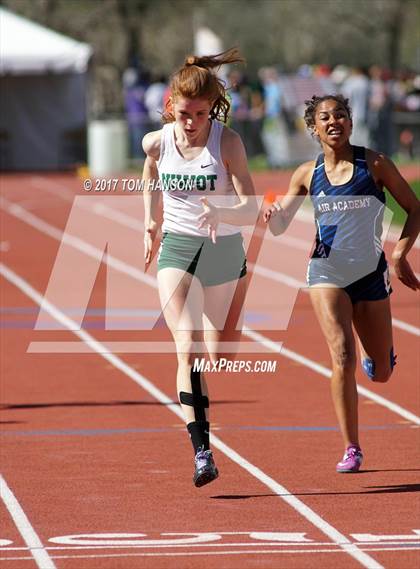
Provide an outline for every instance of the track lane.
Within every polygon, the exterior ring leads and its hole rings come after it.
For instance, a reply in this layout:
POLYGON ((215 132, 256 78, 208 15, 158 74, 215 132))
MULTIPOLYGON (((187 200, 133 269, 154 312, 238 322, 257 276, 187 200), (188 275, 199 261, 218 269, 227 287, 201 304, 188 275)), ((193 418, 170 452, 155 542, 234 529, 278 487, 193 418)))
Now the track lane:
MULTIPOLYGON (((98 484, 98 469, 96 461, 89 462, 87 458, 91 456, 92 452, 89 447, 90 440, 84 441, 83 450, 77 448, 77 443, 74 438, 67 443, 67 441, 61 442, 60 447, 60 452, 57 458, 64 463, 60 465, 55 465, 55 470, 60 472, 60 466, 66 470, 66 479, 62 482, 60 494, 66 494, 65 484, 69 490, 74 493, 74 485, 76 482, 79 489, 86 479, 90 482, 94 481, 95 487, 95 491, 93 500, 85 497, 90 495, 87 490, 80 495, 78 497, 77 503, 73 507, 77 506, 76 510, 78 513, 77 522, 80 522, 80 517, 81 507, 80 500, 82 499, 84 503, 87 502, 88 506, 94 504, 98 504, 99 497, 105 495, 106 485, 101 491, 102 476, 98 484), (78 474, 80 466, 80 461, 83 461, 83 473, 78 474), (89 466, 93 468, 94 472, 89 474, 89 466), (67 456, 67 461, 66 458, 66 449, 70 453, 70 457, 67 456), (98 499, 94 498, 98 495, 98 499)), ((42 445, 44 437, 45 438, 49 439, 42 433, 35 436, 39 436, 40 442, 36 452, 31 452, 25 451, 25 430, 21 439, 22 449, 26 458, 29 463, 25 465, 31 471, 44 473, 37 461, 44 461, 44 469, 47 465, 45 463, 45 458, 48 454, 47 450, 42 445), (31 460, 33 461, 31 465, 31 460)), ((113 452, 111 459, 106 460, 107 452, 107 448, 105 445, 99 449, 104 453, 100 454, 99 461, 106 473, 105 477, 105 481, 114 481, 114 479, 117 475, 117 472, 113 468, 113 464, 119 472, 121 471, 120 467, 121 461, 116 459, 113 452)), ((165 476, 165 489, 166 487, 166 481, 168 484, 168 490, 171 494, 170 487, 171 483, 176 485, 174 486, 179 488, 179 483, 177 471, 177 466, 171 464, 171 469, 159 472, 169 474, 169 479, 165 476)), ((162 452, 158 444, 153 445, 154 444, 149 441, 146 446, 140 450, 140 456, 146 456, 150 455, 150 447, 153 446, 155 452, 156 452, 161 456, 162 452)), ((127 464, 128 461, 128 468, 130 471, 130 463, 128 460, 128 455, 132 457, 132 451, 129 445, 126 444, 121 447, 125 453, 122 460, 123 464, 127 464)), ((276 496, 276 501, 273 502, 274 510, 270 517, 269 508, 266 508, 266 513, 269 519, 275 519, 278 515, 279 502, 276 496)), ((242 471, 240 475, 233 473, 231 491, 235 488, 242 474, 242 471)), ((23 485, 20 489, 21 493, 25 496, 25 490, 24 486, 26 483, 26 479, 16 481, 16 474, 15 477, 15 484, 18 488, 23 481, 23 485)), ((48 523, 48 516, 44 514, 57 515, 57 511, 55 508, 54 511, 43 512, 42 519, 46 521, 42 523, 48 523)), ((153 483, 151 479, 147 478, 148 483, 147 494, 156 495, 153 491, 153 483), (148 488, 151 484, 152 488, 148 488)), ((52 501, 45 492, 42 495, 42 502, 49 505, 52 501)), ((175 504, 171 500, 171 508, 175 508, 174 512, 178 512, 182 512, 182 508, 179 504, 175 504)), ((117 523, 118 527, 120 527, 118 516, 115 515, 115 511, 112 507, 112 517, 113 523, 117 523)), ((143 501, 142 505, 146 512, 151 512, 153 509, 152 504, 148 507, 149 505, 143 501)), ((202 520, 203 510, 201 507, 195 510, 195 515, 198 516, 198 519, 202 520)), ((100 516, 102 528, 107 519, 107 518, 103 511, 100 516)), ((356 547, 349 545, 349 548, 354 549, 356 554, 364 559, 364 556, 358 552, 356 547)), ((124 494, 125 504, 130 504, 132 503, 131 499, 124 494)), ((176 446, 170 437, 169 445, 172 450, 176 446)), ((288 515, 286 511, 286 514, 281 513, 281 519, 283 520, 287 519, 288 515)), ((57 509, 63 511, 65 506, 63 505, 60 509, 60 504, 57 502, 57 509)), ((11 433, 11 440, 12 442, 14 437, 18 437, 17 433, 11 433)), ((188 523, 191 523, 193 517, 190 513, 188 517, 188 523)), ((193 490, 190 482, 188 479, 188 485, 190 492, 193 490)), ((62 378, 56 378, 56 379, 61 379, 62 388, 66 389, 62 378)), ((297 523, 300 529, 302 527, 300 517, 297 523)), ((155 410, 153 415, 156 419, 156 416, 160 410, 155 410)), ((159 480, 157 482, 157 489, 163 481, 159 480)), ((212 510, 212 519, 214 524, 214 507, 212 510)), ((297 514, 292 510, 289 510, 295 518, 297 514)), ((180 440, 179 434, 176 430, 175 432, 177 439, 180 440)), ((229 491, 229 481, 224 487, 229 491)), ((54 471, 54 465, 50 463, 49 467, 54 471)), ((57 522, 52 524, 54 528, 58 528, 57 522)), ((94 379, 90 378, 89 383, 94 384, 94 379)), ((380 566, 372 563, 365 566, 380 566)), ((187 478, 184 472, 182 477, 185 481, 187 478)), ((92 436, 92 440, 96 446, 97 442, 92 436)), ((181 492, 180 501, 184 500, 182 496, 183 492, 181 492)), ((126 485, 124 483, 124 491, 127 493, 126 485)), ((114 389, 117 389, 117 382, 115 382, 114 389)), ((103 390, 105 386, 101 385, 101 390, 103 390)), ((29 445, 33 445, 32 441, 29 441, 29 445)), ((26 501, 28 501, 30 497, 26 496, 26 501)), ((122 386, 118 386, 118 390, 120 390, 122 386)), ((230 471, 232 471, 232 465, 230 465, 230 471)), ((253 507, 258 508, 257 503, 253 507)), ((212 490, 206 488, 207 492, 212 490)), ((101 406, 98 407, 98 416, 99 414, 99 409, 101 406)), ((49 436, 54 438, 54 434, 49 436)), ((221 467, 223 464, 223 459, 221 462, 221 467)), ((225 507, 221 509, 225 512, 225 507)), ((172 520, 174 513, 170 517, 172 520)), ((161 423, 161 419, 159 419, 159 424, 161 423)), ((70 515, 71 519, 75 517, 70 515)), ((113 494, 114 501, 116 498, 113 494)), ((86 419, 82 423, 86 423, 86 419)), ((69 507, 67 503, 67 511, 69 507)), ((107 508, 111 505, 107 504, 107 508)), ((96 520, 97 524, 100 520, 96 520)), ((53 432, 56 429, 52 428, 53 432)), ((123 472, 127 475, 126 471, 123 472)), ((92 516, 88 519, 91 520, 92 516)), ((369 560, 368 556, 365 557, 369 560)), ((347 546, 341 546, 345 548, 347 546)), ((86 366, 86 361, 84 365, 86 366)))
MULTIPOLYGON (((410 342, 405 342, 402 344, 415 353, 415 349, 416 343, 412 341, 410 342)), ((309 319, 310 318, 312 317, 312 323, 310 327, 310 328, 314 327, 318 328, 318 325, 315 318, 313 314, 310 313, 309 319)), ((261 283, 261 278, 260 280, 260 285, 257 286, 257 294, 261 296, 259 292, 258 291, 261 290, 261 286, 265 286, 266 282, 265 278, 263 283, 261 283), (260 287, 259 289, 258 286, 260 287)), ((404 392, 408 395, 407 399, 412 402, 414 402, 417 407, 417 403, 416 399, 413 400, 409 394, 410 393, 406 391, 404 392)), ((405 295, 410 295, 411 293, 411 297, 412 299, 414 295, 405 287, 403 287, 405 295)), ((393 382, 389 382, 391 383, 387 384, 386 389, 390 388, 387 386, 391 386, 391 390, 390 393, 393 393, 392 388, 393 382)), ((258 282, 259 276, 257 275, 253 280, 258 282)), ((301 345, 297 348, 298 352, 301 349, 301 345)), ((311 342, 310 345, 314 345, 314 346, 318 345, 311 342)), ((318 357, 314 357, 315 361, 318 361, 318 357)), ((142 279, 143 278, 141 274, 139 275, 142 279)), ((267 301, 269 299, 268 295, 267 297, 267 301)), ((308 325, 308 322, 304 323, 308 325)), ((411 312, 413 312, 412 309, 411 307, 411 312)), ((400 363, 401 361, 402 357, 401 359, 400 357, 400 363)), ((404 285, 400 285, 401 287, 404 285)), ((405 334, 405 332, 402 333, 405 334)), ((400 390, 397 391, 400 392, 400 390)))
MULTIPOLYGON (((274 399, 278 401, 278 392, 276 389, 276 391, 274 394, 274 399)), ((264 411, 265 407, 263 405, 261 410, 260 408, 258 411, 260 413, 264 413, 265 415, 264 411)), ((302 391, 302 387, 303 389, 305 388, 303 384, 299 389, 300 394, 302 391)), ((264 440, 266 439, 261 439, 261 445, 263 448, 264 444, 264 440)), ((244 444, 246 447, 246 441, 248 441, 248 438, 247 438, 245 439, 244 440, 244 444)), ((327 397, 325 400, 326 403, 328 399, 328 391, 327 393, 327 397)), ((309 413, 311 412, 311 408, 309 406, 309 413)), ((251 410, 252 412, 252 409, 253 405, 250 405, 251 410)), ((147 367, 150 365, 148 364, 147 363, 145 367, 147 367)), ((287 447, 287 443, 285 443, 285 448, 287 447)), ((172 380, 170 377, 170 382, 171 384, 172 380)), ((305 371, 305 375, 307 373, 306 369, 305 371)), ((217 410, 217 404, 216 407, 216 412, 217 410)), ((229 381, 229 378, 225 378, 228 379, 229 381)), ((242 389, 242 384, 241 387, 242 389)), ((265 404, 267 403, 266 401, 265 404)), ((248 412, 249 414, 249 409, 248 412)), ((249 447, 249 442, 248 445, 249 447)))
MULTIPOLYGON (((257 413, 257 417, 261 417, 261 412, 266 406, 267 401, 264 401, 265 404, 262 409, 255 409, 255 405, 251 405, 251 410, 253 410, 257 413)), ((290 472, 295 480, 297 476, 292 474, 297 472, 298 470, 290 467, 294 466, 289 463, 288 468, 288 472, 290 472)), ((266 458, 267 452, 267 447, 265 447, 265 450, 263 454, 265 458, 265 462, 267 462, 266 458)), ((257 440, 257 448, 258 448, 262 449, 264 445, 260 445, 257 440)), ((268 452, 269 456, 274 457, 275 457, 275 453, 271 454, 269 453, 269 449, 268 447, 268 452)), ((249 448, 249 442, 247 441, 246 445, 248 450, 249 448)), ((278 463, 276 458, 275 463, 278 469, 278 463)), ((273 397, 270 397, 269 400, 273 401, 273 397)), ((269 416, 273 416, 275 415, 270 413, 269 416)), ((283 514, 281 519, 284 519, 283 514)), ((233 487, 237 488, 237 485, 233 487)), ((299 559, 301 559, 301 556, 299 556, 299 559)), ((73 449, 73 444, 71 448, 73 449)), ((328 398, 328 395, 325 397, 328 398)), ((267 444, 267 441, 264 442, 267 444)), ((38 457, 39 453, 37 453, 38 457)), ((109 465, 107 465, 108 467, 109 469, 109 465)), ((311 492, 308 493, 311 494, 311 492)), ((216 408, 217 410, 217 405, 216 408)), ((243 443, 244 445, 244 440, 243 443)))

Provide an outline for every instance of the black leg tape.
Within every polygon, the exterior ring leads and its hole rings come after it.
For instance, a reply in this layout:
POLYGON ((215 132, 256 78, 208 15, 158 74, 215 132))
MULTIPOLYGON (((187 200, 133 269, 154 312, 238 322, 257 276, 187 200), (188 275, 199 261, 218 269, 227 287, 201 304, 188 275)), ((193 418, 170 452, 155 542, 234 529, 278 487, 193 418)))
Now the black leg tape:
POLYGON ((189 393, 181 391, 180 394, 180 402, 183 404, 194 407, 198 407, 209 408, 209 399, 205 396, 199 396, 189 393))
POLYGON ((209 407, 209 402, 208 397, 202 395, 201 386, 201 381, 200 372, 194 371, 192 368, 190 373, 192 393, 189 393, 181 391, 180 394, 180 402, 183 404, 194 407, 195 421, 206 421, 205 413, 205 409, 209 407))

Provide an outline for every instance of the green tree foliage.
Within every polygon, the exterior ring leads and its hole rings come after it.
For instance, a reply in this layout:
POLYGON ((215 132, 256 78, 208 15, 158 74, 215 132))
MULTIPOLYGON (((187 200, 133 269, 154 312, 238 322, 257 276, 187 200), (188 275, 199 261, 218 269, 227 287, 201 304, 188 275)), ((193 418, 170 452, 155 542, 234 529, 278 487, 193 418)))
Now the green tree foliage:
POLYGON ((412 68, 419 68, 420 5, 415 0, 161 0, 0 0, 3 5, 22 15, 74 38, 91 44, 94 50, 92 65, 93 113, 120 111, 122 105, 121 90, 122 72, 136 60, 153 72, 168 74, 181 64, 185 55, 193 50, 194 29, 200 25, 208 26, 221 37, 226 47, 238 45, 248 62, 247 73, 253 77, 261 66, 274 64, 286 71, 292 71, 304 63, 319 63, 369 66, 374 63, 394 69, 404 66, 412 68))

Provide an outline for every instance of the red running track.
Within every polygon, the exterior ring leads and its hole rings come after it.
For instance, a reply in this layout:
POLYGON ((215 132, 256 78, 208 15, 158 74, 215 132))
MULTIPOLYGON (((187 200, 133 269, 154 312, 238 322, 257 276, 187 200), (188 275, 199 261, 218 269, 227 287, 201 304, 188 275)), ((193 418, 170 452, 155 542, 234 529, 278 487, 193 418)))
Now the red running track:
MULTIPOLYGON (((418 297, 394 279, 393 314, 400 326, 394 328, 398 365, 390 384, 376 386, 357 373, 360 387, 368 391, 360 399, 361 438, 366 459, 360 475, 338 476, 333 469, 343 450, 322 368, 313 369, 313 362, 329 368, 328 353, 304 290, 298 293, 287 330, 258 329, 266 341, 284 342, 284 353, 259 352, 263 347, 255 341, 255 352, 239 356, 249 361, 274 360, 276 373, 209 373, 215 456, 221 475, 219 480, 199 490, 192 487, 192 453, 181 418, 176 413, 175 354, 125 353, 108 356, 102 353, 29 353, 28 348, 83 340, 68 330, 34 330, 40 301, 47 287, 75 194, 85 195, 78 179, 68 175, 26 175, 2 177, 2 278, 2 445, 1 466, 2 484, 0 554, 5 568, 101 569, 250 567, 321 568, 379 567, 412 569, 419 567, 418 482, 419 404, 418 297), (393 408, 374 398, 375 393, 383 397, 393 408), (308 359, 297 363, 296 353, 308 359)), ((302 281, 298 250, 288 249, 288 263, 271 266, 277 277, 269 278, 256 272, 250 291, 248 327, 261 327, 261 318, 294 289, 275 280, 282 273, 302 281)), ((104 330, 103 313, 107 271, 100 267, 82 328, 100 342, 158 342, 171 340, 165 328, 139 331, 104 330)), ((148 284, 134 278, 147 327, 158 312, 157 293, 152 279, 148 284)), ((87 254, 70 247, 78 260, 75 271, 61 285, 68 295, 80 284, 77 278, 87 254)), ((267 240, 260 262, 281 255, 277 241, 267 240)), ((275 179, 259 175, 255 181, 261 194, 273 187, 275 179)), ((129 243, 141 242, 141 235, 121 224, 117 224, 129 243)), ((419 272, 418 250, 413 250, 412 261, 419 272)), ((296 237, 307 227, 299 221, 296 237)), ((103 210, 91 218, 103 219, 103 210)), ((243 335, 243 344, 252 340, 243 335)))

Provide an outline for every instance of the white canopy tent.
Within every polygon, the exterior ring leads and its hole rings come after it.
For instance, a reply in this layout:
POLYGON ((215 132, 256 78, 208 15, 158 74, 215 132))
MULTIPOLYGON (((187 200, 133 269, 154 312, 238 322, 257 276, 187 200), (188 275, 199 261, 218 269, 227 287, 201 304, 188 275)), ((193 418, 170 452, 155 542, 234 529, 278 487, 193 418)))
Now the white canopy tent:
MULTIPOLYGON (((220 37, 215 34, 212 30, 203 26, 197 28, 194 34, 194 54, 198 56, 215 55, 224 51, 223 43, 220 37)), ((218 70, 217 74, 221 79, 226 80, 229 66, 225 65, 218 70)))
POLYGON ((23 74, 52 72, 57 73, 74 72, 81 73, 86 72, 88 61, 92 51, 91 47, 87 44, 81 43, 28 20, 0 7, 0 73, 23 74))
POLYGON ((73 163, 83 158, 80 154, 85 146, 87 69, 92 50, 90 46, 57 33, 0 7, 0 73, 1 77, 0 104, 0 162, 3 170, 22 170, 59 169, 68 167, 73 163))
POLYGON ((195 31, 194 37, 194 53, 198 56, 213 55, 223 52, 223 44, 221 38, 216 35, 212 30, 206 27, 202 26, 195 31))

